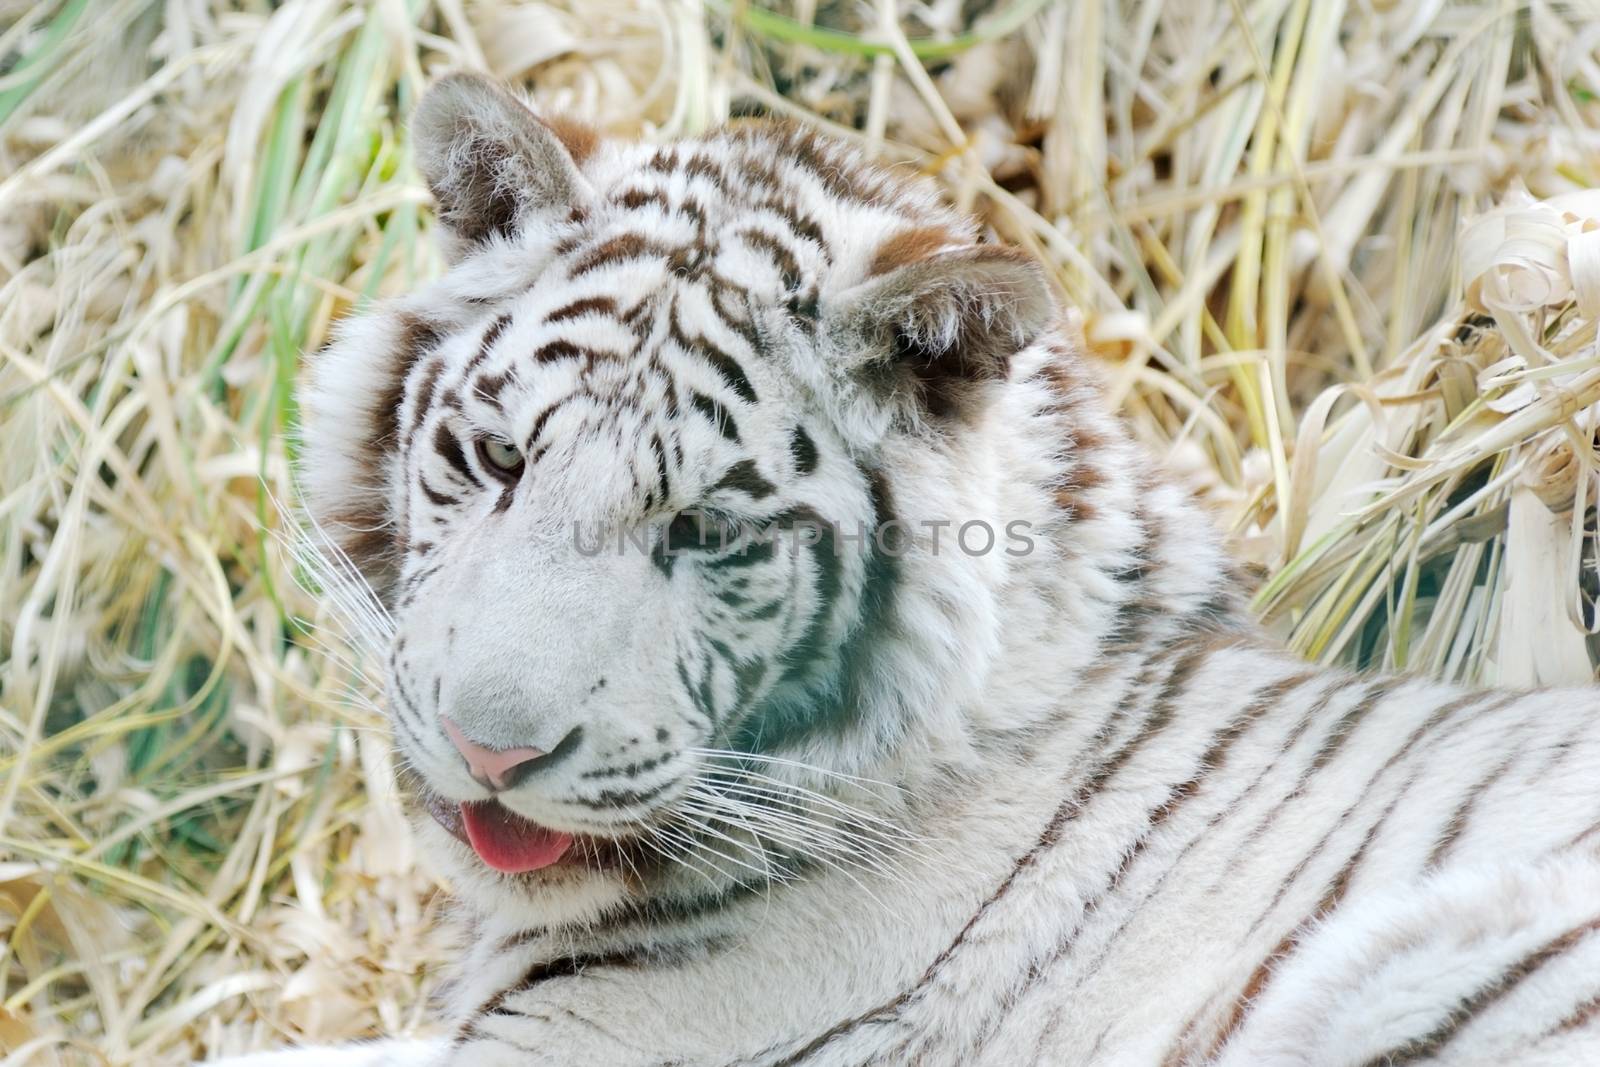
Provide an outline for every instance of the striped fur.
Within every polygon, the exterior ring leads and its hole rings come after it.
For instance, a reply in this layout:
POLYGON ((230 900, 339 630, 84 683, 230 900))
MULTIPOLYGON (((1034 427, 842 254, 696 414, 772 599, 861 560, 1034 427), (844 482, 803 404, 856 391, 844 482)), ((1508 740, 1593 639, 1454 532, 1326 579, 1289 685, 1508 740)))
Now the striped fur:
POLYGON ((389 696, 412 791, 436 807, 485 798, 439 730, 443 713, 492 747, 570 745, 557 765, 501 795, 502 804, 539 823, 582 834, 592 862, 518 876, 495 875, 441 826, 419 824, 474 915, 474 941, 451 986, 450 1036, 433 1041, 292 1052, 253 1062, 487 1067, 540 1064, 870 1065, 1600 1063, 1600 703, 1592 691, 1505 694, 1311 668, 1264 642, 1245 615, 1236 577, 1203 515, 1152 468, 1105 409, 1031 264, 984 245, 924 187, 792 127, 742 126, 660 148, 610 142, 537 120, 487 84, 455 78, 423 102, 421 161, 444 206, 454 269, 437 284, 355 320, 318 364, 308 405, 307 476, 312 508, 395 615, 389 696), (758 523, 1026 522, 1032 552, 933 550, 888 551, 868 541, 659 555, 681 512, 708 508, 739 539, 758 523), (574 519, 608 531, 648 530, 644 551, 585 558, 565 540, 574 519), (527 465, 508 479, 474 451, 485 434, 515 443, 527 465))

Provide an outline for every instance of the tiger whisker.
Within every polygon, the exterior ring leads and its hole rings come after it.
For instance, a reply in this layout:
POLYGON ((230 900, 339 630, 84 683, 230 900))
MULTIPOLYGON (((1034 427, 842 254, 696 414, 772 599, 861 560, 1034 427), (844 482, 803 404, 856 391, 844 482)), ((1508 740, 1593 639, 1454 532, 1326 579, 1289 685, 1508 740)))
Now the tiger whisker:
POLYGON ((693 791, 695 795, 710 798, 719 803, 735 804, 751 808, 768 817, 783 817, 813 825, 824 824, 838 828, 857 838, 875 841, 887 848, 904 849, 920 843, 917 837, 892 823, 828 798, 799 795, 745 782, 714 781, 697 783, 693 791))
POLYGON ((719 759, 732 761, 747 765, 756 762, 791 768, 864 788, 869 792, 879 789, 900 793, 906 792, 904 787, 880 780, 848 774, 789 758, 724 749, 689 747, 686 752, 708 759, 719 759))
POLYGON ((794 846, 798 853, 825 865, 841 869, 846 865, 877 873, 901 874, 897 857, 886 854, 872 842, 836 833, 834 828, 824 824, 789 818, 773 819, 771 811, 745 806, 730 807, 721 798, 709 797, 698 810, 720 818, 738 820, 759 837, 763 836, 794 846))
MULTIPOLYGON (((739 842, 705 824, 695 823, 691 821, 696 832, 703 835, 717 838, 759 859, 767 859, 766 854, 747 844, 739 842)), ((701 847, 709 849, 722 858, 755 874, 770 878, 772 873, 737 857, 723 853, 700 840, 701 847)))
POLYGON ((335 608, 334 618, 352 644, 360 643, 373 653, 380 654, 395 632, 395 620, 348 555, 308 511, 287 508, 263 479, 261 485, 268 498, 281 514, 292 517, 289 536, 275 528, 266 531, 308 575, 316 579, 320 589, 306 588, 297 571, 294 578, 308 594, 322 597, 335 608))
POLYGON ((683 853, 680 846, 679 851, 670 851, 659 842, 666 839, 670 844, 672 839, 666 838, 655 828, 649 828, 647 836, 639 837, 641 843, 671 864, 682 867, 698 876, 714 891, 718 888, 717 883, 696 864, 690 862, 683 853))
POLYGON ((805 831, 826 842, 830 837, 839 838, 851 843, 870 846, 869 851, 885 851, 909 854, 911 850, 902 843, 870 834, 798 811, 781 811, 766 805, 751 805, 725 793, 707 792, 691 792, 690 797, 713 806, 720 810, 733 809, 740 817, 749 818, 769 825, 775 825, 805 831))
POLYGON ((351 654, 346 655, 319 632, 311 627, 302 620, 295 618, 290 621, 305 635, 307 647, 318 652, 335 664, 354 676, 356 680, 373 690, 381 690, 381 684, 368 673, 359 651, 346 644, 344 649, 351 654))
MULTIPOLYGON (((680 810, 687 815, 698 815, 703 818, 690 820, 697 831, 714 836, 729 843, 754 856, 758 857, 765 863, 774 866, 780 879, 787 879, 796 873, 779 863, 775 863, 774 858, 769 850, 759 847, 759 833, 746 825, 745 829, 757 838, 757 843, 741 842, 717 831, 707 819, 720 819, 726 821, 727 813, 693 805, 686 805, 680 810)), ((736 814, 733 819, 743 822, 736 814)), ((773 871, 769 870, 767 874, 771 876, 773 871)))
POLYGON ((794 798, 817 804, 837 811, 855 820, 906 833, 890 820, 856 807, 834 797, 753 772, 748 772, 741 778, 709 777, 705 780, 720 786, 741 789, 753 795, 759 794, 784 799, 794 798))
POLYGON ((892 914, 885 902, 875 893, 851 870, 843 864, 831 861, 822 857, 809 857, 817 861, 824 868, 833 870, 850 881, 865 897, 884 910, 886 914, 892 914))
MULTIPOLYGON (((662 829, 658 832, 663 833, 669 841, 675 840, 681 846, 685 848, 685 859, 689 857, 706 864, 730 882, 739 882, 738 877, 714 861, 706 857, 705 852, 729 862, 738 862, 716 850, 678 832, 662 829)), ((741 863, 759 875, 760 871, 741 863)))
POLYGON ((948 870, 977 873, 971 865, 951 856, 948 851, 924 836, 911 833, 892 823, 876 818, 866 822, 856 816, 866 815, 840 804, 848 812, 841 818, 830 813, 809 811, 789 797, 780 797, 789 806, 775 809, 770 802, 772 791, 761 787, 747 788, 745 783, 718 783, 708 796, 703 782, 690 791, 689 796, 720 805, 735 804, 749 818, 762 819, 769 827, 776 821, 791 833, 802 833, 806 844, 813 848, 823 845, 842 851, 870 855, 899 869, 899 862, 925 856, 948 870), (759 798, 755 805, 739 797, 740 793, 759 798), (824 814, 831 815, 825 820, 819 817, 824 814))

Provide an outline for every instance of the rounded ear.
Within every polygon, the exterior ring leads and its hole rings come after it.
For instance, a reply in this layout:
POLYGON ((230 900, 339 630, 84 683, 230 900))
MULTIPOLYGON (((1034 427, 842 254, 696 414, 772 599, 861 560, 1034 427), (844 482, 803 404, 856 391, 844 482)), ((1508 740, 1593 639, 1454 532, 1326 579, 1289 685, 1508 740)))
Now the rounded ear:
POLYGON ((438 215, 448 236, 446 251, 454 260, 492 237, 516 235, 533 217, 562 217, 583 200, 588 190, 578 166, 599 141, 593 129, 571 121, 543 121, 501 86, 478 74, 453 74, 432 85, 419 101, 411 122, 415 162, 438 203, 438 215))
POLYGON ((947 251, 938 251, 855 286, 838 297, 833 316, 856 365, 853 369, 865 385, 896 395, 910 394, 926 413, 940 418, 957 412, 979 383, 1006 378, 1012 357, 1050 327, 1060 315, 1041 267, 1024 253, 1000 247, 971 245, 947 251))

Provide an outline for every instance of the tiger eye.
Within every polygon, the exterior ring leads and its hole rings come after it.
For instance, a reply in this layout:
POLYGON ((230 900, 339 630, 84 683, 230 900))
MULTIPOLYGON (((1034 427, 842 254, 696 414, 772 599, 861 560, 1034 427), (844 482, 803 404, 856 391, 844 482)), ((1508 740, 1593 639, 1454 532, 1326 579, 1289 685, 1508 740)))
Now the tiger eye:
POLYGON ((484 437, 477 440, 476 447, 477 453, 482 463, 498 476, 506 480, 514 480, 520 476, 525 463, 522 453, 512 442, 496 437, 484 437))
POLYGON ((701 550, 724 551, 737 538, 739 532, 735 524, 718 515, 696 509, 691 509, 678 514, 668 526, 666 534, 666 547, 673 552, 701 550))

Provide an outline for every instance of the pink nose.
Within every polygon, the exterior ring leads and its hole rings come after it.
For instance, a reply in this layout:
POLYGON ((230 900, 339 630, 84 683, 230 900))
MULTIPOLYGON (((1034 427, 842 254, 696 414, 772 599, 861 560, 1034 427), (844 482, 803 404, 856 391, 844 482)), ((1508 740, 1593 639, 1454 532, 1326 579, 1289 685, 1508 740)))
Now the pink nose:
POLYGON ((546 755, 545 751, 532 747, 520 747, 497 751, 480 745, 470 740, 449 717, 440 716, 446 734, 465 759, 472 777, 486 787, 497 790, 508 788, 513 780, 513 771, 546 755))

